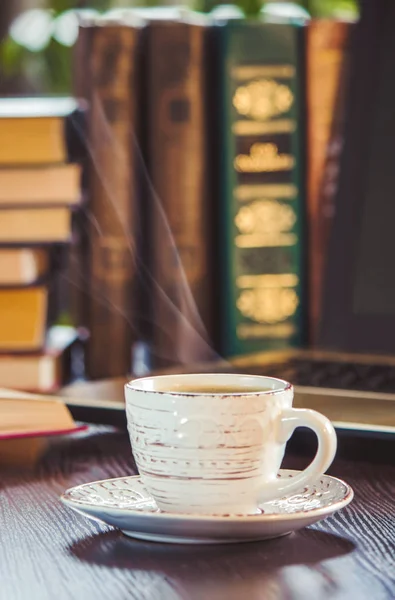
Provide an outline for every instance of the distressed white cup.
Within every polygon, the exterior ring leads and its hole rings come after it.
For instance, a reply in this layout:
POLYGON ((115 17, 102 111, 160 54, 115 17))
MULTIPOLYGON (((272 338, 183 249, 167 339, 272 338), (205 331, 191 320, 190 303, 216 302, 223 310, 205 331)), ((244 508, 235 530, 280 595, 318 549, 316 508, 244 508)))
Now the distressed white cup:
POLYGON ((142 481, 160 509, 167 512, 206 514, 247 514, 256 512, 260 503, 291 494, 322 475, 330 465, 335 455, 337 443, 335 430, 328 419, 316 411, 292 408, 293 388, 291 384, 271 377, 229 374, 185 374, 147 377, 132 381, 125 386, 127 420, 132 449, 142 481), (282 479, 277 478, 287 442, 296 428, 302 426, 311 428, 318 437, 318 450, 311 464, 303 471, 292 478, 282 479), (215 393, 194 393, 182 391, 187 385, 190 391, 203 385, 215 389, 215 393), (242 393, 220 392, 222 388, 244 388, 242 393), (254 392, 258 386, 264 391, 254 392))

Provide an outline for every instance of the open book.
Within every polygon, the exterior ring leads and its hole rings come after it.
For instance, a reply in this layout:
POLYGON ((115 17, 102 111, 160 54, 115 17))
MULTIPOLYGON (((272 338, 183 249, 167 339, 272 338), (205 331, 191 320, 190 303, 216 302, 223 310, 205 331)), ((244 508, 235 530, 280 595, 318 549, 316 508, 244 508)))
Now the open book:
POLYGON ((0 440, 28 437, 36 437, 58 435, 74 432, 85 428, 76 425, 66 405, 59 398, 25 393, 0 388, 0 440))
POLYGON ((0 464, 29 466, 35 463, 46 448, 48 436, 63 435, 86 429, 86 426, 77 426, 74 421, 67 407, 60 399, 14 391, 0 388, 0 464))

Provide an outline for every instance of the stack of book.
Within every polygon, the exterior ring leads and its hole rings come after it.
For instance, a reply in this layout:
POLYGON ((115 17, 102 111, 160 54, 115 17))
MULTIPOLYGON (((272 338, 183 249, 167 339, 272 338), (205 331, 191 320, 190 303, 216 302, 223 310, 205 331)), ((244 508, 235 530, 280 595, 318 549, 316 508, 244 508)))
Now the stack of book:
POLYGON ((0 102, 0 352, 0 387, 13 387, 25 390, 46 391, 56 389, 65 374, 65 357, 78 336, 72 327, 51 326, 56 315, 52 312, 51 297, 63 247, 71 239, 72 225, 72 211, 81 201, 81 167, 70 162, 68 139, 71 135, 72 117, 78 109, 76 102, 68 98, 2 98, 0 102))
POLYGON ((168 12, 129 10, 87 22, 81 28, 76 50, 76 93, 90 102, 88 135, 93 157, 89 179, 90 247, 90 294, 87 311, 91 340, 88 368, 92 378, 123 375, 130 370, 132 345, 137 341, 148 340, 157 365, 188 362, 257 351, 280 349, 316 341, 321 299, 322 276, 330 219, 332 213, 336 180, 323 191, 324 171, 328 164, 333 174, 339 157, 327 152, 342 145, 343 120, 345 76, 343 72, 353 24, 334 21, 268 23, 263 20, 219 19, 169 7, 168 12))

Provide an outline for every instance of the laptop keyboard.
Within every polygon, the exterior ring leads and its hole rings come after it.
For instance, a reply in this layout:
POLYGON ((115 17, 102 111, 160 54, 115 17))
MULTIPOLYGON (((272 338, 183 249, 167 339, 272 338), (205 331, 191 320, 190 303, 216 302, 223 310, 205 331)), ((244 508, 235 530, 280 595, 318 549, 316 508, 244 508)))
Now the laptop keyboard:
POLYGON ((242 370, 250 373, 267 375, 284 379, 291 382, 295 385, 343 389, 389 393, 395 393, 395 366, 381 365, 369 365, 361 363, 338 363, 330 361, 295 358, 286 362, 269 364, 263 368, 256 366, 242 370))

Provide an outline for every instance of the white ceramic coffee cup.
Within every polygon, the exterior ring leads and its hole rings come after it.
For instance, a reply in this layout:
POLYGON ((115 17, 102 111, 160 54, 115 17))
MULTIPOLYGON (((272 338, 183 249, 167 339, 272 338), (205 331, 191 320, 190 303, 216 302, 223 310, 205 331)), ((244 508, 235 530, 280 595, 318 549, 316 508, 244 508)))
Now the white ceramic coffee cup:
POLYGON ((125 386, 127 420, 132 449, 142 481, 160 509, 167 512, 207 514, 247 514, 256 512, 260 503, 290 494, 323 474, 331 463, 335 455, 337 443, 335 430, 328 419, 316 411, 291 408, 294 394, 292 384, 270 377, 229 374, 188 374, 147 377, 132 381, 125 386), (304 471, 290 479, 277 479, 287 441, 298 426, 310 427, 318 437, 318 450, 312 462, 304 471), (184 391, 203 387, 217 390, 213 393, 193 393, 184 391), (221 386, 226 390, 243 387, 243 393, 221 392, 221 386))

